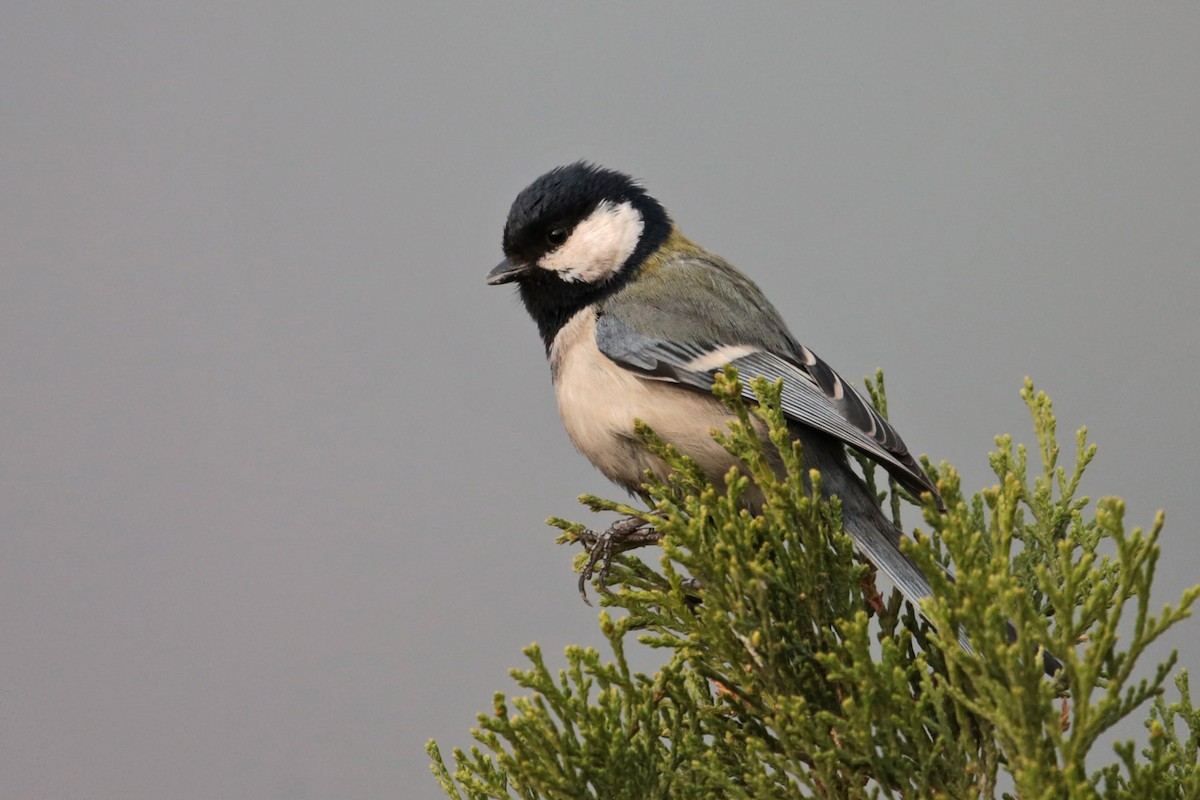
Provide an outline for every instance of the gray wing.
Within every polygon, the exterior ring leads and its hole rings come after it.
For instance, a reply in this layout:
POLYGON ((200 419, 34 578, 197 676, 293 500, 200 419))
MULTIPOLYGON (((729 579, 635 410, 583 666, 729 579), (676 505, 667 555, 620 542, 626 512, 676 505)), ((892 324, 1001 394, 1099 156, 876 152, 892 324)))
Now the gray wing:
POLYGON ((882 465, 902 486, 917 496, 928 491, 942 505, 936 488, 915 461, 894 429, 845 382, 836 372, 806 348, 789 339, 793 353, 788 358, 757 344, 669 341, 640 333, 613 314, 600 314, 596 328, 597 346, 606 356, 625 367, 655 378, 672 381, 704 391, 711 391, 716 375, 728 364, 736 368, 744 383, 743 395, 749 400, 756 399, 748 382, 758 376, 772 382, 782 379, 781 409, 790 420, 833 436, 882 465))

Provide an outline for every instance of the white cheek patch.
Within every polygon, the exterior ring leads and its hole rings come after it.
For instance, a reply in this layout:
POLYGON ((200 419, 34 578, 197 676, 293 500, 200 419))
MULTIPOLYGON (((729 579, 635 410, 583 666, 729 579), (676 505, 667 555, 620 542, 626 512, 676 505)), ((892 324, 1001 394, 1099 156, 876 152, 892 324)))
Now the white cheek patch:
POLYGON ((537 266, 557 273, 564 281, 598 283, 612 276, 625 262, 633 252, 642 234, 644 224, 641 214, 628 201, 617 205, 604 201, 586 218, 575 227, 567 241, 539 261, 537 266))

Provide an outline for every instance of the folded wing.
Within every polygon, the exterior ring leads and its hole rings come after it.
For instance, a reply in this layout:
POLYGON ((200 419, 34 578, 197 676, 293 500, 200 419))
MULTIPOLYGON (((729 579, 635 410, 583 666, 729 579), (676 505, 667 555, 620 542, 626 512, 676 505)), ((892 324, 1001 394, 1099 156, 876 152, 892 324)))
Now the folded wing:
POLYGON ((833 436, 879 463, 903 486, 915 495, 929 492, 941 507, 938 491, 908 451, 896 431, 831 368, 804 346, 796 344, 787 357, 757 345, 725 342, 674 342, 643 335, 614 315, 604 313, 597 319, 596 336, 599 350, 619 364, 653 378, 672 381, 710 392, 716 376, 727 364, 735 367, 743 380, 743 395, 750 400, 756 399, 748 383, 757 376, 772 382, 782 380, 781 409, 790 420, 833 436))

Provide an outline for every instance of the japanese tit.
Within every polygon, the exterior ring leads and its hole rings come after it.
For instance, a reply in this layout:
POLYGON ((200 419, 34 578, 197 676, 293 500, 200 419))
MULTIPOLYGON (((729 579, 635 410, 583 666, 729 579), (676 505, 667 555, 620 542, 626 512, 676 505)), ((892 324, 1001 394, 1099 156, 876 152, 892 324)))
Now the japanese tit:
POLYGON ((643 420, 663 439, 697 462, 711 480, 719 483, 736 460, 710 436, 713 428, 723 429, 730 414, 710 392, 716 374, 731 363, 747 385, 756 376, 783 381, 782 408, 802 446, 805 468, 820 470, 824 490, 842 501, 844 526, 860 553, 886 574, 914 606, 932 593, 927 578, 898 548, 903 534, 882 514, 868 488, 847 464, 846 445, 873 459, 914 495, 928 494, 941 506, 936 487, 920 468, 895 430, 819 357, 795 340, 778 312, 748 277, 683 236, 660 203, 625 174, 582 162, 550 170, 519 193, 511 207, 503 233, 504 259, 487 276, 488 284, 516 283, 523 303, 537 325, 547 352, 560 413, 572 442, 607 478, 636 494, 647 470, 663 476, 667 469, 633 434, 634 419, 643 420))

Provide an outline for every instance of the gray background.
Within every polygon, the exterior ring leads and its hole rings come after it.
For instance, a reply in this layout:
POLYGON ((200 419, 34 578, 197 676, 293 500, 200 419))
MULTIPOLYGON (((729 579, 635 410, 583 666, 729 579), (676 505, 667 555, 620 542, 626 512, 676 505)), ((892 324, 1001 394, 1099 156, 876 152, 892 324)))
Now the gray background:
MULTIPOLYGON (((0 793, 12 798, 437 797, 421 746, 430 736, 456 746, 533 639, 555 655, 569 642, 596 642, 595 613, 576 600, 568 550, 553 546, 546 515, 583 516, 573 498, 585 490, 617 495, 570 446, 558 421, 539 340, 510 290, 485 287, 511 197, 545 168, 583 157, 639 175, 689 234, 755 276, 804 342, 853 379, 885 366, 897 425, 914 450, 956 463, 973 489, 989 481, 985 454, 1000 431, 1032 439, 1018 389, 1027 373, 1054 396, 1065 434, 1086 423, 1102 450, 1085 489, 1125 496, 1132 524, 1168 509, 1158 602, 1197 582, 1195 465, 1200 224, 1200 14, 1194 5, 1103 4, 968 6, 825 5, 787 11, 687 4, 530 5, 45 3, 5 3, 0 51, 0 793)), ((1172 635, 1186 665, 1200 661, 1196 624, 1172 635)))

